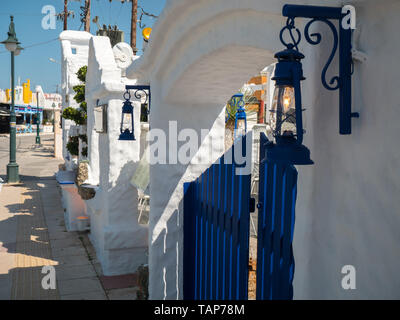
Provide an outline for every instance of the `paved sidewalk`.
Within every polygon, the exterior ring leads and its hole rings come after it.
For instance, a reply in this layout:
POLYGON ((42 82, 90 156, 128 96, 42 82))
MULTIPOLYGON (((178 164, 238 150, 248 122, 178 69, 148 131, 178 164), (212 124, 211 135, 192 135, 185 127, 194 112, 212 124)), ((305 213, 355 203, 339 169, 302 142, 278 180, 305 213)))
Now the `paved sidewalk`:
MULTIPOLYGON (((64 211, 61 204, 60 191, 53 174, 58 170, 58 165, 62 161, 52 158, 52 141, 51 136, 47 138, 42 137, 43 146, 35 148, 31 141, 26 137, 19 141, 17 160, 20 166, 21 177, 22 183, 10 185, 3 184, 0 194, 0 299, 38 299, 42 300, 55 299, 109 299, 96 272, 96 267, 101 271, 90 244, 84 245, 86 235, 75 232, 66 232, 64 224, 64 211), (48 273, 42 274, 42 266, 54 266, 56 273, 56 289, 42 289, 42 280, 48 273)), ((4 174, 7 159, 3 155, 0 159, 0 174, 4 174)), ((5 155, 4 141, 0 146, 5 155)))

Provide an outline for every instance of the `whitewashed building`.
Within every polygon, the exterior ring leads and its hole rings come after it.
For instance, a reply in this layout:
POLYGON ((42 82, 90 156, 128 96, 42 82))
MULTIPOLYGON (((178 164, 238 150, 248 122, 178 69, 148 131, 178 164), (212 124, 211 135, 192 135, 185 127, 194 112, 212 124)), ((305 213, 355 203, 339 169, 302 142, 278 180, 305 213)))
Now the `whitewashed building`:
MULTIPOLYGON (((302 40, 299 50, 304 53, 303 67, 306 80, 302 83, 303 101, 307 126, 304 144, 310 148, 315 165, 299 168, 299 187, 297 203, 294 251, 296 266, 294 281, 294 297, 300 299, 400 298, 400 278, 397 271, 400 267, 399 234, 397 230, 400 223, 400 207, 397 199, 400 189, 399 153, 396 148, 398 125, 396 118, 398 103, 396 89, 399 85, 397 54, 399 44, 392 39, 393 31, 400 27, 397 16, 400 11, 400 2, 392 0, 384 1, 352 0, 344 2, 355 6, 357 13, 357 28, 354 32, 353 48, 363 51, 367 57, 366 62, 354 61, 353 110, 360 113, 360 118, 353 120, 353 134, 345 136, 338 135, 338 93, 325 90, 321 83, 321 72, 332 49, 332 39, 328 29, 321 24, 314 24, 312 31, 321 32, 323 39, 321 46, 313 46, 302 40), (357 271, 357 290, 343 290, 341 268, 346 265, 353 265, 357 271)), ((278 35, 287 20, 281 15, 285 0, 260 0, 238 1, 224 0, 194 1, 170 0, 166 5, 154 28, 149 44, 143 56, 128 69, 128 77, 150 83, 152 94, 150 127, 168 132, 168 120, 178 120, 178 129, 192 128, 200 133, 201 129, 211 129, 210 136, 213 140, 222 138, 224 127, 224 106, 227 99, 253 75, 276 61, 273 54, 283 49, 278 35)), ((192 180, 203 170, 197 166, 169 165, 152 165, 150 172, 150 187, 151 199, 149 241, 150 299, 182 299, 183 182, 192 180)), ((294 0, 295 4, 342 6, 344 1, 294 0)), ((335 59, 327 74, 337 74, 338 65, 335 59)), ((296 19, 296 25, 303 30, 305 19, 296 19)), ((202 148, 207 147, 209 139, 202 141, 202 148)), ((204 156, 204 150, 200 149, 198 156, 204 156)))

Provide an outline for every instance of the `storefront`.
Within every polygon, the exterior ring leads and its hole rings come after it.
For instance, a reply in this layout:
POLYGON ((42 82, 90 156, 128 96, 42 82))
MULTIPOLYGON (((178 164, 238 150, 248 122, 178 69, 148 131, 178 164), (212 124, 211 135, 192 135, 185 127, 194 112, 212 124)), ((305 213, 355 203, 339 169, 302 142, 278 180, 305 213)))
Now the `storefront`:
MULTIPOLYGON (((37 118, 39 115, 39 123, 42 124, 43 118, 43 109, 39 107, 39 113, 37 112, 37 108, 29 105, 25 106, 15 106, 16 118, 16 123, 17 133, 28 133, 35 132, 35 128, 34 126, 37 122, 37 118)), ((7 104, 0 104, 0 133, 9 133, 9 126, 10 106, 7 104)))

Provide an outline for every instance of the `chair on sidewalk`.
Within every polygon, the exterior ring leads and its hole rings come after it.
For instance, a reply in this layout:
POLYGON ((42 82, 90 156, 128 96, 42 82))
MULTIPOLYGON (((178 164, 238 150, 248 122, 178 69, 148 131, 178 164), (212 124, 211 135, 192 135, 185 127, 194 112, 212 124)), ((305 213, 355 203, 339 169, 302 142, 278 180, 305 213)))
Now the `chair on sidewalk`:
POLYGON ((150 171, 150 167, 148 159, 149 154, 149 150, 147 146, 144 152, 142 158, 141 158, 137 167, 131 179, 131 185, 138 189, 138 208, 139 212, 138 219, 138 223, 140 223, 143 214, 146 210, 149 205, 150 197, 149 193, 150 171))

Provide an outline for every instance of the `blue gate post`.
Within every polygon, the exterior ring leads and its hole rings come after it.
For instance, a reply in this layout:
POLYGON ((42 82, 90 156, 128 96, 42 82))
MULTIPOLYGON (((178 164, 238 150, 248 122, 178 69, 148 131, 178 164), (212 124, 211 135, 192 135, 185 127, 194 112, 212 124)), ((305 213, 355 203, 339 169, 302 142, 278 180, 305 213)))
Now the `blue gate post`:
POLYGON ((293 298, 293 289, 292 284, 294 269, 294 261, 292 248, 295 214, 295 207, 297 188, 297 171, 293 165, 282 163, 277 163, 270 161, 266 158, 266 147, 268 140, 264 133, 261 133, 260 142, 260 165, 259 198, 258 237, 257 260, 257 285, 256 294, 257 300, 287 300, 293 298))

